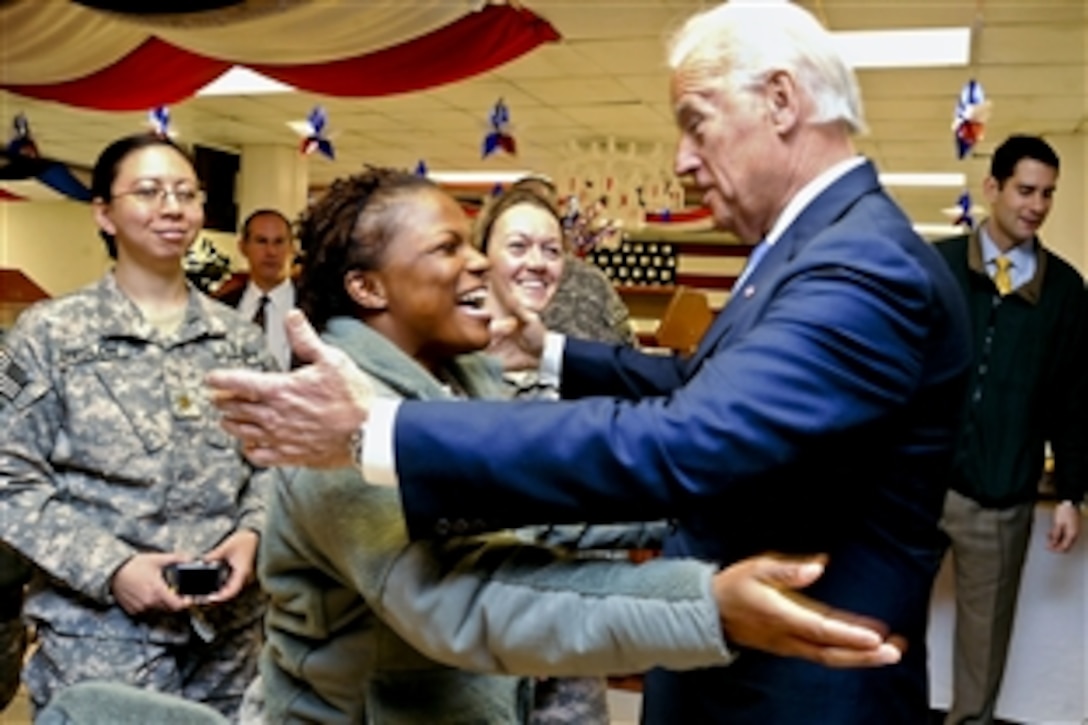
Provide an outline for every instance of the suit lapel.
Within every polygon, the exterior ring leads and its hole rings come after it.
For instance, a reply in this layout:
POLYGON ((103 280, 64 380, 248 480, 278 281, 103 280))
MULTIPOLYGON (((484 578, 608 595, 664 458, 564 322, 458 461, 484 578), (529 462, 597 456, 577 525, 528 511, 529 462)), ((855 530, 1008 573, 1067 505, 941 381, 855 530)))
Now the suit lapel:
POLYGON ((728 301, 705 334, 689 363, 689 375, 693 375, 705 358, 714 350, 731 343, 753 326, 752 317, 765 306, 768 296, 782 277, 790 263, 809 241, 834 224, 864 195, 880 189, 876 172, 871 162, 867 161, 847 173, 818 195, 797 217, 768 251, 760 263, 745 282, 743 289, 732 290, 728 301))

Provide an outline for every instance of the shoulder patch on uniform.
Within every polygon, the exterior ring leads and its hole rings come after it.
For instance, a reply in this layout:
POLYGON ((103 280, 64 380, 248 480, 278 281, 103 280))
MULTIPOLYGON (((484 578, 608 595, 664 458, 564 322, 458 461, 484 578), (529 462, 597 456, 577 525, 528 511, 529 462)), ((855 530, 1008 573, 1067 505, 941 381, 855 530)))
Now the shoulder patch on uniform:
POLYGON ((13 402, 29 381, 29 378, 20 366, 15 362, 7 348, 0 347, 0 397, 13 402))

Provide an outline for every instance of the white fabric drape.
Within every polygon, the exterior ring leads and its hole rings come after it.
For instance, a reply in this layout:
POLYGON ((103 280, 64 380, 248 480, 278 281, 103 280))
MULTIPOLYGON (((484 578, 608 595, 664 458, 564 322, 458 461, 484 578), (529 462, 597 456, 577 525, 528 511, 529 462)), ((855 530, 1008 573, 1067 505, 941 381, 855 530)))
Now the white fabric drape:
POLYGON ((107 15, 94 12, 72 3, 53 0, 15 0, 0 6, 0 83, 54 83, 82 76, 111 64, 133 49, 147 37, 147 32, 134 27, 122 25, 107 15))
POLYGON ((380 50, 436 30, 480 6, 479 2, 464 0, 417 0, 410 2, 350 0, 317 0, 313 2, 286 2, 277 10, 271 10, 265 2, 247 16, 239 11, 222 16, 230 22, 217 26, 190 24, 170 26, 160 19, 141 24, 137 18, 96 11, 73 3, 54 0, 12 0, 0 4, 0 82, 9 84, 52 83, 81 77, 114 63, 152 35, 195 53, 240 64, 253 63, 292 64, 328 61, 380 50))

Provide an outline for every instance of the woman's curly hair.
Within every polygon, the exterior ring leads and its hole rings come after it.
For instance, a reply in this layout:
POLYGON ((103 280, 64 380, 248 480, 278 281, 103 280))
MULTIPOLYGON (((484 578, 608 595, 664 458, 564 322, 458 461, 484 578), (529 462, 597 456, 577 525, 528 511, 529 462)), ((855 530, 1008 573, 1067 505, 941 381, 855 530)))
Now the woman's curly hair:
POLYGON ((394 215, 396 197, 422 190, 438 190, 437 186, 426 178, 403 171, 368 166, 364 172, 334 181, 327 191, 304 212, 298 224, 298 236, 303 259, 299 285, 299 306, 316 329, 320 329, 334 316, 356 316, 359 308, 347 293, 344 283, 346 274, 353 270, 375 270, 381 266, 383 253, 402 223, 411 223, 394 215))

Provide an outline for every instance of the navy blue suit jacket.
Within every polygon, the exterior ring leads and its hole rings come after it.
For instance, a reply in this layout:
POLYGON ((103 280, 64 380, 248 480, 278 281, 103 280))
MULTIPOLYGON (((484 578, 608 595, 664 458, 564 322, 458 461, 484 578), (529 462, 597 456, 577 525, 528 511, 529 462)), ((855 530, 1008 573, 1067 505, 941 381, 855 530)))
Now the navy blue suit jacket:
POLYGON ((885 669, 844 671, 749 651, 730 667, 686 673, 653 672, 647 677, 644 720, 653 723, 923 723, 927 716, 925 632, 930 591, 944 545, 938 526, 970 351, 963 297, 938 254, 914 233, 907 218, 881 189, 871 163, 850 171, 815 199, 785 232, 719 315, 690 359, 655 356, 624 348, 568 339, 563 361, 563 395, 578 402, 403 404, 395 429, 396 461, 406 515, 414 537, 547 522, 642 520, 674 517, 679 523, 665 553, 728 563, 765 550, 829 553, 827 572, 808 592, 831 605, 878 618, 910 641, 903 662, 885 669))

